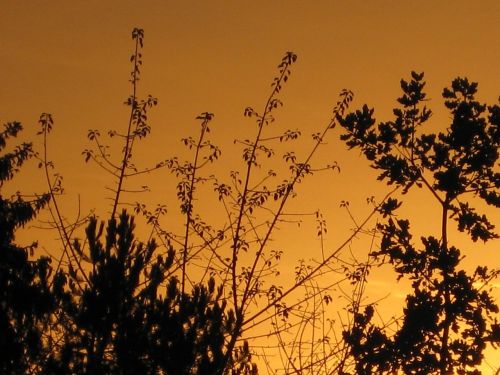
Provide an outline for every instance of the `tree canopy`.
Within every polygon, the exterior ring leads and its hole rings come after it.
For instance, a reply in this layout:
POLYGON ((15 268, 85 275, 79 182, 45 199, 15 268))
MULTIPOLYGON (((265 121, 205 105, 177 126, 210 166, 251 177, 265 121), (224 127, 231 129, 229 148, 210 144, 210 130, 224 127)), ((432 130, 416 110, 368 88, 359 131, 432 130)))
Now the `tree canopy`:
MULTIPOLYGON (((269 161, 289 143, 299 141, 300 130, 288 130, 275 137, 265 133, 275 119, 275 111, 284 104, 279 98, 298 56, 290 51, 283 56, 262 111, 247 107, 243 115, 256 123, 255 135, 234 142, 242 146, 242 167, 226 176, 214 176, 205 171, 223 152, 209 137, 213 113, 205 112, 196 117, 201 124, 198 139, 189 136, 181 141, 193 155, 191 161, 174 156, 141 171, 134 163, 134 149, 151 131, 147 114, 158 102, 152 95, 141 100, 137 90, 142 67, 143 29, 134 29, 130 96, 125 102, 131 114, 125 129, 109 129, 108 137, 124 141, 119 155, 111 155, 99 128, 87 133, 92 146, 82 152, 86 162, 94 162, 110 175, 114 185, 111 212, 104 221, 91 214, 69 223, 59 202, 63 184, 47 156, 48 140, 54 124, 51 114, 41 114, 40 122, 43 152, 38 154, 29 142, 8 150, 7 146, 23 128, 19 122, 7 122, 0 134, 0 372, 7 374, 212 374, 251 375, 265 372, 293 374, 392 374, 478 374, 486 346, 498 347, 500 340, 499 310, 490 288, 500 270, 480 264, 470 273, 463 266, 464 250, 450 240, 453 228, 468 235, 474 243, 498 239, 494 224, 480 210, 485 206, 499 208, 498 148, 500 141, 500 105, 486 105, 477 100, 478 84, 461 77, 454 80, 442 95, 452 121, 442 133, 424 131, 433 114, 427 106, 424 73, 411 72, 409 80, 401 80, 402 94, 392 120, 377 123, 374 109, 367 106, 348 112, 354 94, 347 90, 341 91, 330 121, 313 136, 314 145, 302 160, 290 149, 280 155, 281 170, 266 169, 269 161), (285 286, 278 284, 279 262, 286 252, 269 247, 280 225, 288 223, 284 208, 298 193, 298 184, 323 169, 340 171, 338 165, 314 166, 311 159, 328 135, 340 129, 340 140, 350 149, 359 149, 382 182, 393 188, 380 202, 372 201, 373 209, 338 248, 322 254, 322 258, 311 263, 301 262, 295 269, 295 280, 285 286), (164 204, 152 210, 142 202, 126 201, 130 179, 165 169, 177 179, 178 219, 184 225, 180 234, 163 227, 164 204), (399 319, 378 322, 377 302, 371 302, 363 295, 371 267, 392 267, 396 280, 406 279, 412 284, 399 319), (399 217, 399 209, 412 189, 426 189, 439 210, 439 236, 421 234, 416 241, 412 233, 411 219, 399 217), (29 247, 16 246, 16 231, 30 222, 44 209, 52 216, 51 227, 60 236, 60 251, 40 256, 35 238, 29 247), (36 159, 46 176, 48 191, 41 194, 4 196, 3 188, 29 159, 36 159), (196 208, 201 189, 208 184, 226 212, 228 221, 221 228, 209 223, 196 208), (282 360, 282 370, 252 349, 257 336, 246 335, 254 326, 269 325, 266 335, 276 341, 282 360), (362 233, 369 233, 376 242, 365 261, 352 260, 341 253, 362 233), (344 306, 331 292, 340 285, 348 286, 350 293, 344 306), (334 326, 331 307, 340 305, 346 320, 334 326), (149 236, 135 226, 141 219, 149 230, 149 236), (369 221, 377 216, 377 226, 370 231, 369 221)), ((319 212, 314 213, 321 241, 327 225, 319 212)))

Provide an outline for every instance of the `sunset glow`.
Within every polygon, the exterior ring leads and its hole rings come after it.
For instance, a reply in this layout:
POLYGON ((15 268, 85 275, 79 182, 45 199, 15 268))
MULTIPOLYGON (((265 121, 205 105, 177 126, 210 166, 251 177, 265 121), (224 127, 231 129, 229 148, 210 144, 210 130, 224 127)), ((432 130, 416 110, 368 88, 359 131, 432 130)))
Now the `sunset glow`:
MULTIPOLYGON (((176 251, 177 275, 186 292, 213 275, 231 309, 239 303, 245 311, 244 330, 236 345, 247 340, 260 374, 298 374, 287 355, 299 363, 304 355, 326 348, 315 331, 341 341, 342 329, 352 323, 349 308, 356 297, 360 308, 375 303, 375 322, 396 330, 412 282, 407 279, 398 280, 391 264, 379 265, 370 255, 379 248, 382 235, 373 229, 387 219, 373 211, 388 195, 403 202, 395 217, 409 220, 416 245, 424 235, 442 239, 441 206, 426 186, 404 193, 385 183, 358 149, 349 150, 339 136, 344 132, 337 119, 368 104, 378 122, 394 121, 393 108, 400 108, 401 79, 410 80, 412 71, 425 73, 425 106, 433 111, 420 133, 446 132, 453 118, 444 105, 443 89, 459 76, 478 83, 477 101, 491 105, 500 104, 500 1, 491 0, 477 1, 260 1, 246 2, 212 1, 179 2, 165 1, 98 1, 73 2, 61 1, 4 1, 0 11, 1 122, 20 121, 25 129, 11 144, 33 142, 40 160, 30 160, 1 192, 6 197, 16 193, 40 194, 49 190, 43 168, 36 168, 45 153, 55 167, 49 171, 52 184, 62 176, 63 194, 56 198, 67 225, 82 220, 70 236, 85 239, 86 218, 94 214, 99 221, 110 219, 120 173, 103 169, 93 160, 102 150, 119 166, 131 109, 123 104, 132 93, 131 74, 135 42, 130 35, 134 28, 145 30, 137 92, 139 99, 158 98, 146 112, 150 134, 134 143, 130 158, 137 170, 130 168, 115 213, 125 209, 136 216, 137 240, 156 238, 164 255, 169 241, 176 251), (284 185, 283 191, 270 194, 265 208, 238 212, 238 202, 224 194, 221 184, 231 185, 233 194, 244 192, 247 166, 245 151, 254 142, 268 98, 279 99, 262 129, 262 147, 248 183, 250 189, 284 185), (184 160, 193 162, 199 139, 207 143, 199 157, 200 175, 184 175, 203 179, 194 191, 192 212, 181 201, 190 194, 179 187, 184 160), (325 309, 320 318, 299 321, 293 308, 288 322, 282 314, 301 300, 302 311, 325 309), (289 193, 283 180, 293 181, 295 163, 309 162, 314 173, 299 178, 289 193), (350 282, 347 274, 366 262, 373 265, 363 283, 350 282), (41 113, 51 113, 54 123, 45 145, 39 122, 41 113), (140 212, 161 206, 165 208, 155 229, 140 212), (273 77, 281 77, 280 62, 291 72, 273 97, 273 77), (273 297, 292 289, 276 306, 261 310, 273 297), (316 275, 295 289, 294 282, 318 267, 316 275), (244 287, 253 265, 261 279, 244 287), (191 253, 200 252, 188 262, 180 255, 189 242, 191 253), (88 130, 99 131, 98 141, 110 146, 101 150, 88 130), (240 229, 250 239, 244 244, 236 241, 240 229), (237 270, 228 270, 239 246, 237 270), (233 289, 249 300, 248 305, 234 298, 233 289), (230 276, 241 272, 237 287, 230 276), (181 278, 183 260, 190 270, 181 278), (302 352, 293 346, 304 341, 302 352), (338 110, 343 99, 348 109, 338 110), (188 242, 186 223, 192 232, 188 242), (275 223, 275 212, 283 213, 275 223), (291 139, 277 139, 285 133, 291 139)), ((448 243, 461 249, 464 258, 460 267, 471 273, 480 265, 500 269, 498 240, 474 242, 449 219, 448 243)), ((21 247, 38 240, 35 256, 50 255, 56 261, 63 252, 58 232, 49 228, 55 214, 46 209, 17 233, 16 241, 21 247)), ((484 374, 499 373, 500 351, 488 344, 480 369, 484 374)), ((499 211, 474 197, 473 206, 498 228, 500 217, 499 211)), ((499 278, 489 284, 496 302, 500 302, 499 278)), ((317 351, 309 359, 321 360, 317 351)), ((313 373, 310 367, 300 374, 313 373)))

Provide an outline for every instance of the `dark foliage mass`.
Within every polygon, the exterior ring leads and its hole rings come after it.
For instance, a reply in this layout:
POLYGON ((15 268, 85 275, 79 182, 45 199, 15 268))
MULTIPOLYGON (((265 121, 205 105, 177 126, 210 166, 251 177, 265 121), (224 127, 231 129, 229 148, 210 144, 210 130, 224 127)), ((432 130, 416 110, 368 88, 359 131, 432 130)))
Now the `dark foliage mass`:
POLYGON ((169 252, 165 258, 161 256, 151 259, 156 246, 153 241, 145 245, 135 241, 133 233, 133 220, 124 211, 117 221, 113 219, 108 222, 105 238, 101 240, 104 228, 103 224, 98 225, 96 219, 91 219, 86 231, 92 269, 89 274, 89 282, 81 291, 73 288, 73 295, 64 301, 65 319, 72 323, 64 329, 61 349, 61 357, 48 363, 49 372, 66 373, 119 374, 157 373, 160 369, 167 374, 186 374, 199 373, 204 369, 211 372, 218 366, 223 355, 221 341, 222 334, 232 320, 227 318, 225 307, 214 300, 215 286, 212 279, 206 286, 197 286, 190 295, 181 295, 176 277, 169 277, 164 295, 159 294, 159 287, 166 279, 173 262, 173 251, 169 252), (149 276, 146 280, 142 277, 145 271, 149 276))
POLYGON ((441 238, 421 237, 420 246, 413 242, 409 220, 397 218, 394 211, 402 204, 395 199, 388 199, 380 211, 387 221, 378 226, 382 237, 379 251, 374 256, 390 261, 399 278, 408 278, 412 283, 413 293, 408 295, 401 324, 394 334, 372 323, 374 309, 370 306, 362 313, 356 315, 354 329, 344 333, 345 340, 352 345, 351 351, 356 360, 356 370, 358 374, 399 371, 410 374, 477 374, 476 366, 481 363, 483 351, 487 342, 500 344, 500 326, 494 317, 499 311, 485 285, 498 273, 480 265, 471 275, 461 269, 462 251, 448 243, 448 219, 453 218, 460 232, 466 232, 474 242, 478 240, 487 241, 498 237, 491 222, 472 207, 479 199, 496 208, 500 207, 500 174, 495 171, 500 140, 500 109, 498 105, 486 106, 475 99, 478 84, 459 77, 443 93, 446 106, 451 113, 452 123, 445 133, 429 134, 421 132, 419 128, 430 119, 431 112, 424 104, 425 99, 423 75, 412 72, 410 81, 401 80, 402 95, 398 100, 401 106, 394 110, 395 120, 375 124, 374 111, 366 106, 340 120, 345 131, 341 138, 351 148, 359 148, 375 169, 380 171, 379 180, 401 187, 404 193, 415 187, 428 189, 441 209, 441 238))
MULTIPOLYGON (((48 201, 49 195, 42 195, 28 201, 19 194, 10 198, 0 198, 0 373, 5 374, 40 373, 47 374, 212 374, 228 370, 233 374, 242 374, 245 369, 241 364, 231 369, 232 358, 227 359, 224 349, 224 335, 233 329, 235 323, 234 314, 221 299, 222 287, 217 287, 211 278, 206 285, 196 285, 190 293, 182 293, 177 278, 170 273, 175 253, 171 249, 165 256, 153 255, 156 245, 153 240, 144 245, 134 238, 134 221, 125 211, 116 219, 109 220, 104 234, 104 225, 91 218, 86 230, 86 241, 90 252, 88 283, 79 282, 76 272, 70 268, 66 274, 62 269, 54 269, 49 258, 41 257, 34 261, 28 259, 36 244, 22 249, 15 245, 15 231, 31 220, 48 201)), ((34 154, 30 144, 23 144, 10 153, 4 153, 0 159, 1 186, 13 177, 20 166, 34 154)), ((0 135, 0 149, 5 148, 7 138, 15 136, 22 128, 19 123, 8 123, 0 135)), ((81 253, 81 244, 75 240, 74 249, 81 253)), ((245 346, 239 355, 248 355, 248 347, 245 346)))
MULTIPOLYGON (((54 310, 56 301, 49 284, 50 265, 48 258, 41 258, 35 261, 28 260, 29 254, 34 248, 35 244, 30 245, 27 249, 15 245, 14 240, 16 230, 31 220, 36 214, 48 201, 48 196, 44 195, 37 197, 30 201, 17 194, 12 197, 4 197, 0 192, 0 372, 5 373, 23 373, 47 354, 42 342, 42 332, 49 316, 54 310)), ((16 136, 22 129, 21 123, 15 122, 4 124, 4 128, 0 135, 0 149, 3 153, 0 157, 0 189, 8 181, 13 178, 19 167, 33 155, 32 145, 24 143, 10 152, 5 152, 8 139, 16 136)))
MULTIPOLYGON (((135 45, 131 74, 132 94, 125 104, 131 109, 127 133, 109 131, 109 136, 124 140, 121 161, 114 163, 96 129, 89 132, 89 139, 97 144, 97 149, 83 151, 86 161, 93 160, 117 180, 110 219, 105 223, 89 216, 81 242, 71 235, 77 224, 67 225, 55 199, 62 190, 60 179, 52 179, 49 173, 52 163, 34 152, 31 144, 22 144, 7 152, 7 142, 23 129, 18 122, 6 123, 0 135, 0 374, 185 374, 257 375, 250 344, 242 339, 248 326, 268 321, 285 355, 283 367, 293 374, 477 374, 487 344, 500 345, 499 310, 492 297, 490 285, 499 272, 482 265, 469 274, 462 268, 463 252, 448 242, 450 220, 474 242, 498 238, 490 219, 477 211, 478 201, 498 209, 500 178, 497 168, 500 137, 500 105, 485 106, 476 100, 477 84, 459 77, 442 94, 452 119, 447 132, 426 134, 421 128, 432 116, 425 104, 424 75, 412 72, 410 81, 401 80, 402 93, 392 121, 377 123, 369 106, 344 116, 353 94, 344 89, 325 131, 313 134, 315 145, 303 163, 290 151, 283 156, 291 175, 272 189, 261 184, 277 175, 273 170, 253 188, 252 172, 260 166, 259 153, 269 159, 275 152, 263 143, 274 139, 280 142, 297 139, 301 132, 288 130, 281 136, 265 138, 262 130, 275 120, 271 113, 282 104, 277 96, 290 75, 290 67, 297 57, 289 51, 282 60, 262 115, 247 107, 245 115, 256 120, 258 127, 255 141, 244 140, 242 173, 231 171, 232 185, 199 175, 202 168, 217 159, 221 151, 206 138, 213 115, 207 112, 197 118, 203 123, 199 141, 185 137, 184 144, 195 151, 194 163, 182 162, 176 157, 159 163, 153 168, 139 171, 132 162, 132 146, 150 133, 146 112, 157 103, 153 96, 141 101, 135 96, 142 62, 143 31, 135 28, 132 35, 135 45), (343 244, 312 267, 296 267, 296 281, 287 290, 264 280, 278 275, 273 262, 280 259, 282 251, 266 252, 274 228, 283 222, 285 202, 295 194, 294 187, 315 170, 308 163, 326 135, 340 123, 343 140, 350 149, 358 148, 379 174, 379 179, 399 189, 403 197, 413 189, 427 189, 442 213, 436 220, 441 236, 422 236, 418 242, 413 239, 410 221, 395 215, 402 202, 389 194, 343 244), (180 179, 177 188, 181 214, 185 221, 185 235, 175 236, 160 230, 159 219, 166 207, 150 213, 142 203, 137 203, 136 212, 144 214, 160 241, 166 239, 160 252, 155 240, 141 241, 135 238, 135 219, 124 210, 118 215, 127 178, 165 167, 180 179), (375 212, 383 218, 375 230, 381 240, 367 264, 355 263, 354 271, 345 266, 338 273, 358 289, 348 306, 349 324, 343 324, 342 338, 325 332, 326 310, 321 307, 338 302, 314 281, 335 263, 342 249, 358 235, 375 212), (392 266, 398 279, 409 279, 413 287, 397 325, 380 325, 375 321, 376 305, 361 306, 362 291, 370 265, 392 266), (36 242, 24 248, 16 245, 15 231, 29 222, 47 205, 63 244, 59 259, 35 255, 36 242), (227 211, 236 210, 231 222, 217 233, 195 213, 194 196, 197 185, 214 180, 215 192, 227 211), (6 198, 3 188, 27 160, 37 157, 46 174, 49 193, 27 197, 19 193, 6 198), (217 276, 212 257, 220 261, 218 280, 192 281, 187 270, 200 248, 212 251, 204 273, 217 276), (288 307, 284 299, 307 286, 300 302, 288 307), (282 338, 298 326, 301 331, 289 347, 282 338), (273 216, 258 224, 255 217, 262 207, 273 216), (229 258, 218 247, 223 240, 230 245, 229 258), (310 342, 302 338, 309 323, 313 334, 310 342), (203 241, 198 248, 190 242, 195 235, 203 241), (240 260, 249 254, 253 256, 247 266, 240 260), (173 238, 177 240, 178 252, 168 240, 173 238), (313 336, 321 323, 321 338, 313 336), (264 205, 272 199, 274 211, 264 205)), ((40 117, 45 154, 53 120, 48 113, 40 117)), ((327 232, 321 214, 315 213, 320 223, 318 237, 327 232)))

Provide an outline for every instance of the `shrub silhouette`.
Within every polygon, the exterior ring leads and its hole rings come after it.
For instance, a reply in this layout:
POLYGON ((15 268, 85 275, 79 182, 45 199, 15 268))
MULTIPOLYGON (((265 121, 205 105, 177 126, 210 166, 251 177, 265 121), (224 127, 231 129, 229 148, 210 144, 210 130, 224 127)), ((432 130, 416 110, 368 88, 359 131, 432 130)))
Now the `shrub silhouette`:
MULTIPOLYGON (((65 301, 66 318, 73 323, 65 333, 60 346, 61 360, 50 362, 47 372, 107 374, 127 374, 150 373, 181 374, 214 373, 224 355, 223 349, 224 335, 234 323, 234 315, 226 310, 226 304, 220 299, 222 288, 216 288, 214 279, 210 279, 207 285, 197 285, 190 294, 181 294, 177 277, 167 275, 175 257, 172 249, 165 257, 158 255, 153 259, 156 246, 153 240, 144 245, 134 238, 134 221, 124 210, 118 219, 110 219, 107 224, 105 238, 101 239, 104 229, 103 223, 99 224, 95 218, 91 219, 86 230, 86 238, 89 247, 91 268, 89 279, 79 297, 65 301), (166 289, 160 286, 166 281, 166 289)), ((74 247, 78 251, 81 245, 77 242, 74 247)))

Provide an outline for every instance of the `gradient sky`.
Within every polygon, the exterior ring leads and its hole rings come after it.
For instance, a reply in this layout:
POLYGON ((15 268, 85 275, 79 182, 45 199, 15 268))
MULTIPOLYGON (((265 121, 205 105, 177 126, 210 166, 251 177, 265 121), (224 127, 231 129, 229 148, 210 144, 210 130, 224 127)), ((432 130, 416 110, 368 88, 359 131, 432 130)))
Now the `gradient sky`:
MULTIPOLYGON (((275 114, 282 130, 299 128, 306 139, 327 124, 339 91, 346 87, 356 94, 351 110, 365 103, 375 107, 378 120, 389 120, 400 90, 399 81, 413 70, 426 72, 428 98, 434 115, 430 122, 433 130, 445 130, 450 115, 442 108, 441 90, 459 75, 479 83, 479 99, 492 105, 500 96, 500 2, 496 0, 466 1, 144 1, 13 1, 0 0, 0 67, 2 82, 0 93, 0 119, 2 123, 17 120, 25 125, 25 139, 34 140, 40 112, 53 113, 56 127, 51 138, 50 152, 59 172, 64 175, 67 195, 64 201, 69 213, 75 212, 78 193, 84 210, 95 207, 102 213, 106 213, 105 186, 109 179, 95 168, 84 164, 81 151, 88 146, 86 139, 87 129, 123 128, 128 118, 127 108, 121 104, 129 94, 129 57, 132 51, 131 30, 137 26, 145 30, 144 64, 139 94, 151 94, 159 99, 159 105, 150 114, 153 133, 142 150, 139 160, 145 163, 181 153, 179 138, 197 134, 199 124, 194 119, 200 112, 214 112, 213 137, 224 153, 220 162, 226 171, 241 165, 233 153, 233 139, 247 137, 253 123, 243 117, 243 109, 249 105, 258 110, 263 106, 278 64, 285 51, 294 51, 299 57, 282 97, 285 106, 275 114)), ((331 173, 301 186, 302 200, 293 204, 294 209, 309 213, 320 207, 329 225, 328 244, 332 248, 343 240, 352 225, 339 205, 341 200, 349 200, 355 217, 361 218, 370 211, 364 200, 370 196, 382 197, 388 189, 375 181, 375 175, 356 151, 347 152, 335 133, 317 156, 318 163, 339 162, 341 175, 331 173)), ((423 193, 411 195, 403 211, 410 219, 415 218, 415 234, 437 233, 439 219, 429 215, 435 204, 423 193)), ((290 253, 289 264, 304 256, 304 249, 314 236, 302 237, 316 225, 308 222, 281 241, 290 253)), ((467 253, 466 265, 486 263, 493 267, 500 265, 497 242, 487 246, 475 245, 475 250, 467 253)), ((22 174, 17 182, 24 188, 28 182, 34 191, 44 191, 44 181, 36 169, 22 174)), ((156 203, 173 194, 160 177, 152 182, 153 193, 147 198, 156 203)), ((375 281, 390 288, 393 280, 377 276, 375 281)), ((490 364, 498 366, 498 352, 489 354, 490 364)), ((499 223, 499 212, 489 212, 492 223, 499 223)), ((295 151, 305 153, 309 142, 304 142, 295 151)), ((388 300, 401 298, 396 291, 388 300)), ((470 246, 460 235, 456 240, 470 246)))

